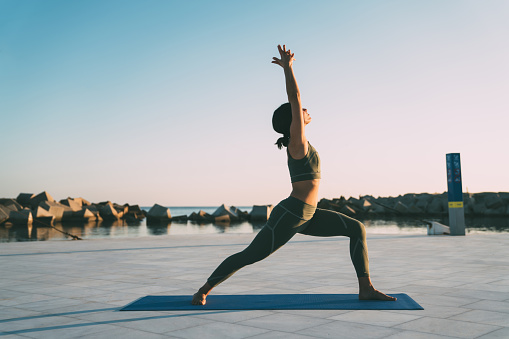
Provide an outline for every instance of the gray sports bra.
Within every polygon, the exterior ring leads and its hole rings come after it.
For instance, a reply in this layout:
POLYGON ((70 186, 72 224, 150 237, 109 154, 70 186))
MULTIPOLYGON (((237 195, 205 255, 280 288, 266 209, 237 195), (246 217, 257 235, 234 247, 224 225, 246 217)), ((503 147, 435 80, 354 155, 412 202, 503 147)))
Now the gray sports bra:
POLYGON ((301 181, 317 179, 321 179, 320 168, 320 159, 318 153, 314 148, 308 141, 308 151, 305 157, 297 160, 292 158, 287 148, 288 161, 288 165, 290 173, 292 183, 301 181))

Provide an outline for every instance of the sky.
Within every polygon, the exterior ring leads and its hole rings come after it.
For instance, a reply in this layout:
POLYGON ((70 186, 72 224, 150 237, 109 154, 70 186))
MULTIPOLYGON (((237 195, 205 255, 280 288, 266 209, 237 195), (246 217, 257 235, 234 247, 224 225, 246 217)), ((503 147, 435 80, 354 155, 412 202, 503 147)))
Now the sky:
POLYGON ((441 193, 447 190, 445 154, 460 152, 464 192, 509 191, 509 82, 509 2, 504 0, 294 1, 241 1, 99 0, 76 1, 0 0, 0 197, 16 197, 20 192, 31 193, 48 192, 56 199, 82 197, 93 202, 110 201, 140 205, 195 206, 274 204, 290 195, 291 187, 285 153, 274 145, 279 135, 272 130, 271 119, 274 109, 287 100, 283 70, 270 62, 280 44, 286 44, 295 54, 294 69, 304 105, 314 120, 306 128, 306 136, 321 156, 322 177, 319 198, 374 196, 395 196, 408 193, 441 193))

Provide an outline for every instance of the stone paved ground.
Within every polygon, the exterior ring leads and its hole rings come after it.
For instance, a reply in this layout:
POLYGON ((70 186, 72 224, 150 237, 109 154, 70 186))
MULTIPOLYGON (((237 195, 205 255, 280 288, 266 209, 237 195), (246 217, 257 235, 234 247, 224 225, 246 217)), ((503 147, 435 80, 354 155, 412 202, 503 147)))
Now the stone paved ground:
MULTIPOLYGON (((145 238, 19 243, 0 243, 0 337, 5 338, 244 338, 509 338, 509 234, 478 234, 459 237, 412 235, 368 235, 372 278, 376 287, 388 293, 407 293, 423 306, 424 310, 400 311, 291 310, 277 311, 206 311, 170 312, 118 312, 119 308, 142 296, 158 294, 193 294, 223 257, 243 248, 252 239, 253 234, 214 234, 210 235, 179 235, 145 238)), ((348 255, 348 240, 344 238, 315 238, 299 235, 267 260, 245 268, 213 291, 221 294, 246 293, 356 293, 356 279, 348 255)))

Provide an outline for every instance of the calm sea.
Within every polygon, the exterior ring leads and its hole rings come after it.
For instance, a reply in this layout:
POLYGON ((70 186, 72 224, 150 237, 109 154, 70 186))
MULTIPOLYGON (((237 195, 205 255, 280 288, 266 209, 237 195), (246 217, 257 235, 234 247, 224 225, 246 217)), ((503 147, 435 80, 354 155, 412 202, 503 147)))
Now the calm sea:
MULTIPOLYGON (((200 224, 189 221, 155 225, 147 225, 146 220, 131 222, 124 220, 112 222, 100 222, 76 223, 55 223, 55 227, 69 233, 80 237, 84 239, 162 236, 184 234, 249 233, 256 233, 263 227, 264 223, 257 223, 245 222, 226 224, 200 224)), ((0 242, 63 240, 70 238, 50 227, 43 227, 32 225, 20 226, 3 223, 0 227, 0 242)), ((389 219, 378 219, 360 220, 365 224, 368 234, 427 234, 426 225, 416 219, 408 218, 391 218, 389 219)), ((466 218, 467 233, 482 233, 509 232, 509 218, 466 218)), ((170 207, 172 216, 186 215, 203 210, 211 215, 218 207, 196 206, 198 207, 170 207)), ((240 210, 250 212, 253 207, 239 206, 240 210)), ((447 218, 443 219, 431 219, 448 225, 447 218)), ((149 207, 142 208, 148 211, 149 207)))

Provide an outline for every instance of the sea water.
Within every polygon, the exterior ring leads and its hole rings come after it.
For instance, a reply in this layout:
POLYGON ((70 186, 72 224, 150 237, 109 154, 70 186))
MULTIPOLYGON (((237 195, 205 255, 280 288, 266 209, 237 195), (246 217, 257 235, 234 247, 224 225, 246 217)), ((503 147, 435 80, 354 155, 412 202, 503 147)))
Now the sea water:
MULTIPOLYGON (((251 222, 247 221, 232 223, 198 223, 190 221, 155 224, 147 224, 146 219, 139 221, 121 220, 115 221, 103 221, 54 223, 54 227, 84 239, 168 236, 184 234, 252 233, 256 233, 264 226, 264 222, 251 222)), ((63 240, 70 238, 52 227, 37 226, 37 224, 18 226, 5 223, 0 226, 0 242, 63 240)), ((367 234, 394 234, 423 235, 427 233, 426 224, 417 219, 408 217, 404 218, 359 219, 366 225, 367 234)), ((467 233, 478 233, 509 232, 509 218, 470 218, 466 217, 467 233)), ((194 212, 202 211, 212 214, 218 208, 209 206, 196 206, 194 207, 170 207, 172 216, 189 215, 194 212)), ((448 225, 447 217, 429 219, 448 225)), ((251 212, 252 207, 240 206, 239 209, 246 212, 251 212)), ((149 207, 141 208, 148 211, 149 207)))

